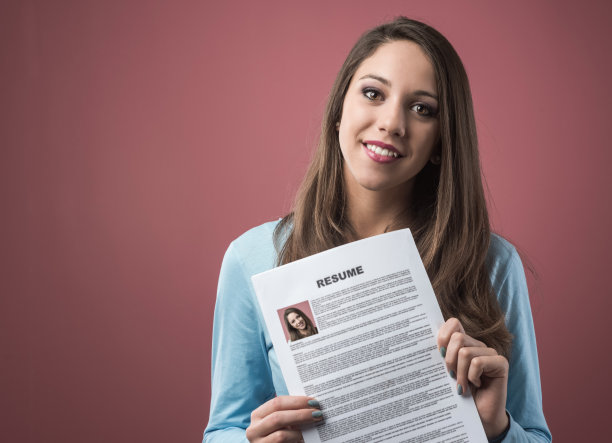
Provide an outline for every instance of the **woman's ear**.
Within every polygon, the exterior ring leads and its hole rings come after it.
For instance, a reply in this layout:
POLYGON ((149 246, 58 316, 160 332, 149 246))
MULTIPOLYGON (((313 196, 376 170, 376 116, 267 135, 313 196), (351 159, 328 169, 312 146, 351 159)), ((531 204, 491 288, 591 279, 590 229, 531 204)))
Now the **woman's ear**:
POLYGON ((336 131, 339 131, 340 123, 341 122, 336 122, 335 129, 336 127, 336 131))
POLYGON ((438 140, 432 154, 430 158, 430 161, 433 165, 438 166, 441 164, 441 151, 442 149, 440 141, 438 140))

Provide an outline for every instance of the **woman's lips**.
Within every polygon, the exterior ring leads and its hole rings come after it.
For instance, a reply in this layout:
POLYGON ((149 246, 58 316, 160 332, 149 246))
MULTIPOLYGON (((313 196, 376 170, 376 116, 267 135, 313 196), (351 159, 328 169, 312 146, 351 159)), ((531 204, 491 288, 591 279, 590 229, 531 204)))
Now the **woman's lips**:
POLYGON ((396 149, 391 145, 386 144, 378 141, 363 141, 362 145, 367 155, 373 160, 379 163, 390 163, 395 161, 402 157, 396 149))

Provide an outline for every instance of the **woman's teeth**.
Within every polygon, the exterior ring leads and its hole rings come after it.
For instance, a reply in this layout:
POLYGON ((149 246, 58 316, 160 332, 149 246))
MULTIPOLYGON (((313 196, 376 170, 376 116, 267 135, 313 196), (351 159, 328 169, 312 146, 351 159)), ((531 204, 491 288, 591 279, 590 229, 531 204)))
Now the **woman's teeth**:
POLYGON ((396 153, 398 152, 390 151, 386 148, 384 149, 378 146, 370 144, 366 144, 365 146, 371 151, 379 155, 397 158, 400 156, 396 153))

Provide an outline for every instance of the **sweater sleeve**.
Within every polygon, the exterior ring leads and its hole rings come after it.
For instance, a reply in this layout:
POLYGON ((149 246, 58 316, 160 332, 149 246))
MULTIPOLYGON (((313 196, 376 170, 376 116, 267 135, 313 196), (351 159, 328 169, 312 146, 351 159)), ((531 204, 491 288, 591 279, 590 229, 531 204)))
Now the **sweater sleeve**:
POLYGON ((510 359, 507 402, 506 406, 510 419, 510 427, 503 442, 550 442, 552 438, 543 413, 540 377, 535 335, 526 281, 522 263, 518 254, 512 246, 507 244, 510 253, 506 265, 506 272, 501 275, 501 285, 498 289, 498 298, 506 316, 506 324, 509 330, 514 335, 510 359))
POLYGON ((204 433, 204 442, 246 442, 245 431, 249 425, 251 412, 265 402, 275 396, 275 391, 268 359, 265 335, 258 317, 259 311, 250 284, 249 276, 245 274, 238 249, 234 241, 226 252, 220 272, 214 318, 212 353, 212 385, 210 415, 208 424, 204 433))

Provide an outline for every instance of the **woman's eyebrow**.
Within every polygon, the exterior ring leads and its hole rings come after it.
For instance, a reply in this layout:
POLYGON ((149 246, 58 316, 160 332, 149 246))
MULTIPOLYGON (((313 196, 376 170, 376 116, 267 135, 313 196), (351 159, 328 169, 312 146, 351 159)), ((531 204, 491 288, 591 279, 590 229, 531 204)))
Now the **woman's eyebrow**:
MULTIPOLYGON (((361 80, 367 78, 375 79, 376 80, 380 82, 389 87, 391 87, 391 82, 387 79, 383 77, 373 74, 367 74, 358 79, 361 80)), ((427 96, 432 98, 438 101, 439 99, 437 95, 431 92, 423 90, 417 90, 413 92, 413 94, 419 96, 427 96)))
POLYGON ((427 96, 432 98, 436 100, 437 101, 439 100, 437 95, 433 93, 423 90, 418 90, 413 92, 413 94, 419 96, 427 96))
POLYGON ((391 82, 387 79, 383 77, 373 74, 366 74, 359 79, 361 80, 367 78, 371 78, 376 80, 384 84, 385 85, 390 87, 391 86, 391 82))

